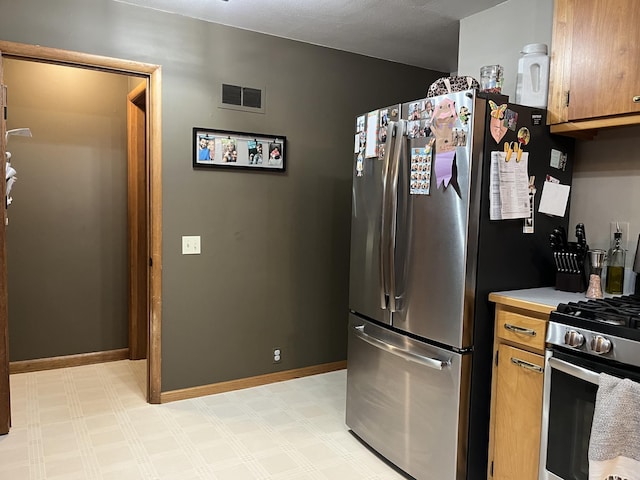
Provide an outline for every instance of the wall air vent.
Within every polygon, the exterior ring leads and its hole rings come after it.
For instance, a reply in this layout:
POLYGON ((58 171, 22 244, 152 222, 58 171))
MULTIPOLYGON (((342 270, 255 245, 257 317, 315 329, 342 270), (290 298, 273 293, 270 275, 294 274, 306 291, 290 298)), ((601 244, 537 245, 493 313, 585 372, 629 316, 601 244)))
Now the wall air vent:
POLYGON ((254 108, 261 108, 261 100, 262 94, 261 90, 252 88, 242 88, 242 102, 243 106, 254 108))
POLYGON ((264 88, 260 88, 246 87, 224 83, 222 87, 220 108, 224 108, 257 113, 265 113, 265 103, 264 88))
POLYGON ((222 102, 227 104, 240 106, 242 103, 242 87, 233 85, 223 84, 222 87, 222 102))

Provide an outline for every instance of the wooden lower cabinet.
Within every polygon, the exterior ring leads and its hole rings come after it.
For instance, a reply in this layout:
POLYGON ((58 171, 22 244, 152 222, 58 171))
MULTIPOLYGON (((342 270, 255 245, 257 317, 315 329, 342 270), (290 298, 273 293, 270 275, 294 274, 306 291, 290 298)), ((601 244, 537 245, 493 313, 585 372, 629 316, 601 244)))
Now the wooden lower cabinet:
POLYGON ((538 480, 543 391, 545 339, 549 313, 556 307, 547 305, 521 301, 498 293, 492 293, 488 298, 496 304, 494 338, 494 362, 492 376, 492 395, 490 416, 489 455, 487 478, 491 480, 538 480))
POLYGON ((498 350, 498 362, 495 371, 497 375, 495 387, 493 477, 496 480, 537 480, 540 445, 544 360, 543 356, 500 343, 498 350))

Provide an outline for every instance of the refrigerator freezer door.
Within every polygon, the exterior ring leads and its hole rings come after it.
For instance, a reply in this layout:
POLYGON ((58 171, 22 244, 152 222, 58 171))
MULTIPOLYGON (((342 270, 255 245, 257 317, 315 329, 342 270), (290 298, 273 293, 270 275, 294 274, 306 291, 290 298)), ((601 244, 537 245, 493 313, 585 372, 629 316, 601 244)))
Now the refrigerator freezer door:
POLYGON ((349 324, 346 423, 361 439, 394 464, 419 480, 460 479, 465 477, 465 458, 466 418, 458 416, 467 395, 469 355, 458 354, 422 343, 351 315, 349 324))
MULTIPOLYGON (((389 133, 386 137, 385 159, 365 158, 359 172, 357 168, 357 154, 354 158, 352 203, 349 309, 372 319, 388 324, 391 320, 391 314, 387 307, 388 299, 386 294, 387 282, 385 268, 388 263, 383 262, 384 241, 382 237, 384 184, 386 177, 386 171, 394 142, 393 136, 389 133)), ((399 117, 399 104, 379 110, 388 112, 389 128, 399 117)))
MULTIPOLYGON (((405 141, 406 154, 401 157, 398 184, 398 221, 396 245, 397 311, 393 313, 392 326, 439 343, 459 348, 469 347, 471 342, 471 316, 465 306, 469 302, 468 293, 473 291, 469 282, 473 275, 473 255, 469 238, 473 238, 473 223, 478 217, 470 214, 471 179, 472 175, 471 146, 474 139, 474 114, 465 126, 459 118, 455 122, 455 129, 465 129, 465 145, 454 147, 455 157, 451 182, 445 187, 438 173, 449 159, 440 157, 436 148, 432 160, 430 195, 414 195, 409 192, 412 149, 423 147, 433 139, 422 137, 405 141)), ((440 103, 450 106, 454 101, 456 110, 466 107, 469 113, 474 113, 474 97, 466 91, 432 98, 437 116, 440 103)), ((482 129, 476 139, 482 142, 482 129)), ((407 104, 403 108, 403 117, 408 109, 407 104)), ((480 125, 484 116, 483 110, 479 119, 480 125)), ((440 145, 436 140, 433 145, 440 145)))

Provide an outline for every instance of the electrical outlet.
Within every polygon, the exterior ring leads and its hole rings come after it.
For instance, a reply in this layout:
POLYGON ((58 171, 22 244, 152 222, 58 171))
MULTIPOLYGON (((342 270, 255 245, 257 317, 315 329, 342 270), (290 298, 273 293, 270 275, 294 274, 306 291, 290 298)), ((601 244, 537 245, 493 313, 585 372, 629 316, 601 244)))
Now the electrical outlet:
POLYGON ((614 239, 614 233, 617 231, 618 225, 622 233, 621 240, 621 246, 624 250, 628 250, 628 242, 629 222, 618 221, 610 222, 610 239, 614 239))
POLYGON ((273 349, 273 362, 274 364, 279 363, 281 362, 282 352, 280 348, 276 347, 274 348, 273 349))

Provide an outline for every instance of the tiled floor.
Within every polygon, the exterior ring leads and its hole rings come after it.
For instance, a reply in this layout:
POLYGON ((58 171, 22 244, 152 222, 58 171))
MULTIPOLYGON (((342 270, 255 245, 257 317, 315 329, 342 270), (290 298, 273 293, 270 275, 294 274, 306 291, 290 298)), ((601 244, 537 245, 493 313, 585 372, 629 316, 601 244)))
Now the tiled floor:
POLYGON ((145 479, 278 480, 403 480, 402 476, 359 443, 347 430, 344 423, 346 370, 340 371, 221 394, 159 405, 150 405, 145 402, 142 389, 145 367, 143 362, 122 361, 88 366, 12 375, 11 384, 13 426, 9 435, 0 436, 0 479, 13 480, 91 479, 138 480, 145 479))

